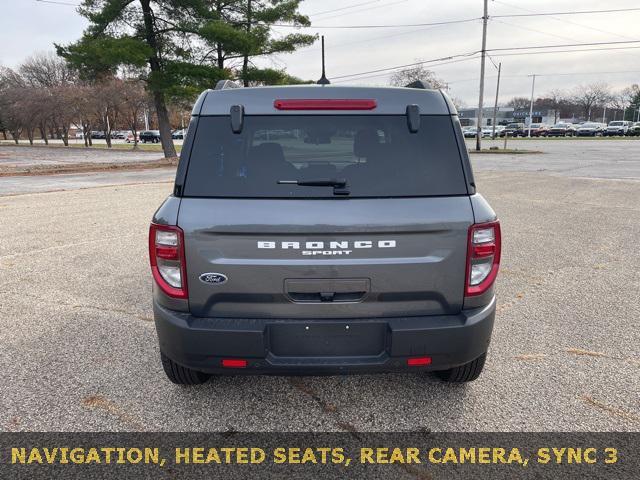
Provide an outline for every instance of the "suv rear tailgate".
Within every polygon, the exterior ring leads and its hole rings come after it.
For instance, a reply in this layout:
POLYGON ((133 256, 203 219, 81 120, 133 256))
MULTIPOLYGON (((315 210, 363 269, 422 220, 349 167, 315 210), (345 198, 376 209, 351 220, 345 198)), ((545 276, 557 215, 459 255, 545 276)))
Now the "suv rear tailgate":
POLYGON ((473 213, 468 195, 445 197, 362 199, 317 199, 306 201, 282 199, 244 199, 182 198, 178 223, 185 233, 185 240, 190 310, 193 315, 207 317, 280 318, 354 318, 449 314, 456 314, 462 309, 468 228, 473 222, 473 213), (227 282, 211 284, 199 279, 204 273, 219 273, 227 276, 227 282))

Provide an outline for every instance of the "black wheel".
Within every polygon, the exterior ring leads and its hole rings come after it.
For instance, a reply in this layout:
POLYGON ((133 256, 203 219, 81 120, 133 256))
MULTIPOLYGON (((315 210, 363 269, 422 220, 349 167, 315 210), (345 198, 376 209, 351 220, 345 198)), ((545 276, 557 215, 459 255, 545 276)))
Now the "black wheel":
POLYGON ((182 366, 176 363, 161 352, 161 359, 163 368, 170 381, 176 384, 185 385, 195 385, 205 383, 210 377, 210 375, 205 373, 193 370, 182 366))
POLYGON ((446 370, 434 372, 443 382, 460 383, 474 381, 480 376, 484 366, 486 358, 486 352, 483 355, 472 361, 463 365, 446 370))

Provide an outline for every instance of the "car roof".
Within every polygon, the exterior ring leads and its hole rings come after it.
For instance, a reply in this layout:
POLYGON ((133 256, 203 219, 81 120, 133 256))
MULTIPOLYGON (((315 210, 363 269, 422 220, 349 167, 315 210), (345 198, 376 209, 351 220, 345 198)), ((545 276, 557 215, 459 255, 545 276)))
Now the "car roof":
POLYGON ((449 115, 458 113, 449 98, 439 90, 398 87, 363 87, 320 85, 300 85, 298 86, 284 86, 233 88, 214 90, 207 90, 200 95, 192 111, 192 115, 229 115, 230 108, 235 105, 242 105, 246 115, 298 115, 311 114, 315 115, 326 114, 334 115, 347 114, 354 114, 354 110, 299 110, 289 111, 277 110, 274 106, 275 99, 374 99, 378 103, 374 110, 359 110, 356 114, 405 114, 407 105, 418 105, 421 114, 449 115))

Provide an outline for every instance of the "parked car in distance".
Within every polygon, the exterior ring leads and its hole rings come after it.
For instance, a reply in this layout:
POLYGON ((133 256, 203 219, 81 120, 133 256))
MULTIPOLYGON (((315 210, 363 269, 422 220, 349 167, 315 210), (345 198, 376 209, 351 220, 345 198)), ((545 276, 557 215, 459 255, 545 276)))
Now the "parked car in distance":
POLYGON ((606 127, 604 124, 596 122, 586 122, 582 124, 577 128, 577 136, 591 136, 593 137, 601 135, 606 127))
POLYGON ((459 148, 460 127, 452 102, 443 91, 420 88, 382 88, 325 86, 225 88, 205 91, 197 101, 192 146, 182 151, 173 191, 153 216, 149 231, 149 255, 153 288, 153 309, 162 366, 168 378, 176 384, 201 384, 212 375, 269 374, 403 373, 433 371, 445 382, 475 381, 482 371, 490 342, 496 307, 494 284, 500 264, 501 241, 500 222, 490 205, 477 191, 467 150, 459 148))
MULTIPOLYGON (((132 132, 128 132, 125 138, 125 142, 128 143, 134 143, 134 136, 132 132)), ((137 140, 140 141, 140 137, 138 133, 137 136, 137 140)))
POLYGON ((576 135, 577 131, 576 127, 572 124, 565 122, 561 122, 554 125, 549 129, 547 133, 547 137, 563 137, 567 136, 572 137, 576 135))
POLYGON ((487 126, 482 128, 482 137, 485 138, 491 138, 493 134, 493 129, 491 126, 487 126))
POLYGON ((524 123, 510 123, 499 133, 500 137, 507 135, 511 137, 521 136, 524 130, 524 123))
POLYGON ((629 128, 633 126, 633 122, 629 121, 611 121, 603 132, 603 136, 623 136, 628 134, 629 128))
MULTIPOLYGON (((485 138, 494 138, 494 127, 492 126, 485 126, 482 130, 482 137, 485 138)), ((495 126, 495 137, 499 136, 500 132, 504 130, 506 128, 503 126, 495 126)))
POLYGON ((542 123, 532 123, 531 125, 524 128, 522 133, 522 137, 523 136, 529 137, 529 130, 531 130, 531 137, 543 137, 547 135, 549 128, 546 124, 542 123))
POLYGON ((185 129, 179 129, 181 130, 177 130, 172 133, 172 138, 175 139, 184 139, 185 135, 186 137, 187 130, 185 129))
POLYGON ((156 143, 160 142, 160 134, 159 130, 146 130, 148 131, 143 131, 139 134, 139 138, 142 143, 156 143))
POLYGON ((633 136, 640 136, 640 122, 636 122, 629 128, 628 133, 628 135, 633 136))
POLYGON ((475 127, 465 127, 465 130, 463 130, 463 134, 465 138, 475 138, 477 135, 477 131, 479 130, 475 127))
POLYGON ((106 139, 106 135, 104 131, 91 131, 90 134, 92 139, 106 139))
POLYGON ((111 138, 114 139, 125 139, 128 133, 127 131, 113 131, 111 134, 111 138))

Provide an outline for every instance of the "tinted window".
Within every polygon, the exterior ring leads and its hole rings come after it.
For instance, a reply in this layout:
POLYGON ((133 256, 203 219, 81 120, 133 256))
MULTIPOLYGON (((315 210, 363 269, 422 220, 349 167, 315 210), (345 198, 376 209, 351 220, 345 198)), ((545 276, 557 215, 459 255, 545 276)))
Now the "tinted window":
POLYGON ((290 197, 325 198, 334 196, 333 188, 325 186, 318 187, 278 184, 279 180, 315 180, 346 179, 350 197, 457 195, 467 193, 461 160, 451 118, 447 116, 422 116, 419 132, 409 133, 406 116, 282 115, 278 116, 245 116, 243 129, 240 134, 232 133, 229 116, 200 117, 195 137, 184 187, 184 195, 200 197, 261 197, 284 198, 290 197))

